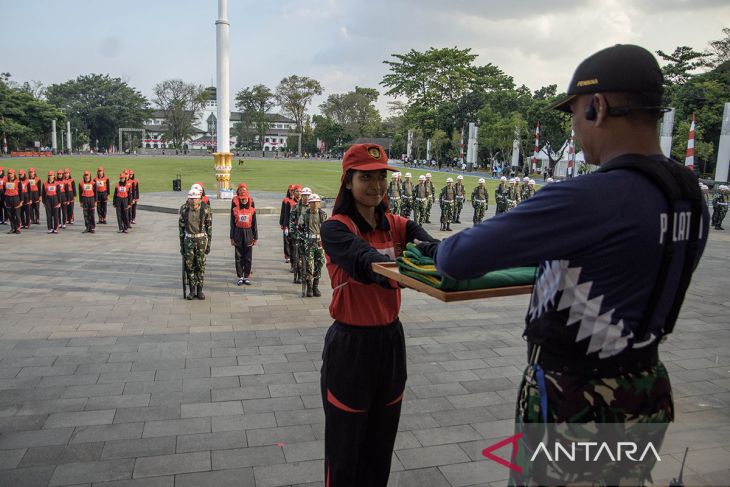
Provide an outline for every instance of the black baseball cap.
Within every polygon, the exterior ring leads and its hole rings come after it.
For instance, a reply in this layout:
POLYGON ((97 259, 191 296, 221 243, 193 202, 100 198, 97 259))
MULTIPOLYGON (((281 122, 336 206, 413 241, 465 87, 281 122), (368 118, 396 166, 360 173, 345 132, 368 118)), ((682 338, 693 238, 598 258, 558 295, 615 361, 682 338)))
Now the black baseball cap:
POLYGON ((588 94, 607 92, 623 92, 650 93, 663 94, 663 75, 655 57, 647 50, 639 46, 626 44, 618 44, 597 52, 586 59, 577 67, 569 85, 567 91, 568 96, 553 103, 546 110, 555 109, 570 113, 569 105, 570 101, 577 96, 588 94))

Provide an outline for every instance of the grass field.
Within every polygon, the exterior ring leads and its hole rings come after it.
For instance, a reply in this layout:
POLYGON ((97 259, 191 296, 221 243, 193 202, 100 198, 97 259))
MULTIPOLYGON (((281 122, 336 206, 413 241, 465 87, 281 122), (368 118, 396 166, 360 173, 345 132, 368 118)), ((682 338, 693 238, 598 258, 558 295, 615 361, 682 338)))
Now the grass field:
MULTIPOLYGON (((45 178, 49 169, 70 168, 75 179, 80 180, 84 170, 89 170, 95 177, 97 166, 103 166, 109 179, 115 180, 124 168, 133 168, 140 183, 141 192, 172 191, 172 181, 177 174, 181 174, 183 191, 195 182, 202 181, 210 193, 215 187, 215 172, 213 168, 213 158, 186 157, 88 156, 56 156, 49 158, 0 158, 0 166, 17 169, 34 167, 41 178, 45 178)), ((239 182, 245 182, 251 191, 270 191, 284 194, 289 183, 297 183, 310 187, 322 196, 335 197, 340 184, 341 162, 288 159, 247 159, 242 167, 234 159, 231 184, 234 189, 239 182)), ((432 172, 434 184, 438 192, 445 184, 446 178, 450 176, 455 178, 457 173, 432 172)), ((473 176, 465 174, 465 185, 469 194, 483 173, 473 176)), ((412 172, 414 185, 419 175, 427 172, 409 168, 401 172, 412 172)), ((497 183, 487 178, 487 186, 492 195, 497 183)))

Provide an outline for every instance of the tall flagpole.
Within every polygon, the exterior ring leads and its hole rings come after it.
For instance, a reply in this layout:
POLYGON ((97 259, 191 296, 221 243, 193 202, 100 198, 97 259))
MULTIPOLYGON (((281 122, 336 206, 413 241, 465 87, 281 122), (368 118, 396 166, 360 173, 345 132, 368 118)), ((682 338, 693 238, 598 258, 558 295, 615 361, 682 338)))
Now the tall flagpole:
POLYGON ((535 137, 534 153, 532 161, 532 171, 533 173, 536 169, 538 157, 540 138, 540 123, 538 120, 536 128, 535 137))
POLYGON ((232 199, 232 192, 230 188, 230 175, 232 167, 232 155, 230 151, 230 111, 229 88, 229 33, 230 25, 227 14, 227 0, 218 0, 218 18, 215 23, 216 27, 216 90, 217 106, 216 139, 217 148, 214 159, 218 192, 216 196, 220 199, 232 199))
POLYGON ((567 177, 571 178, 575 176, 575 149, 574 140, 575 134, 574 130, 571 130, 571 135, 569 141, 568 150, 567 173, 567 177))

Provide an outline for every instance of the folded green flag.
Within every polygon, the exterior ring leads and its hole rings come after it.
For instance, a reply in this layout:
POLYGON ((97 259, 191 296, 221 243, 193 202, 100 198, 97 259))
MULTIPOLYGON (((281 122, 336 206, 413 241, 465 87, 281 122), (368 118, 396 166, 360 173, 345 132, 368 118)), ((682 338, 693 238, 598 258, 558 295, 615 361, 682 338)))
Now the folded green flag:
POLYGON ((465 280, 456 280, 442 276, 437 272, 432 258, 423 255, 414 244, 409 243, 402 257, 396 259, 401 273, 418 280, 438 289, 446 291, 458 291, 493 288, 533 284, 536 276, 536 267, 519 267, 494 271, 477 278, 465 280))

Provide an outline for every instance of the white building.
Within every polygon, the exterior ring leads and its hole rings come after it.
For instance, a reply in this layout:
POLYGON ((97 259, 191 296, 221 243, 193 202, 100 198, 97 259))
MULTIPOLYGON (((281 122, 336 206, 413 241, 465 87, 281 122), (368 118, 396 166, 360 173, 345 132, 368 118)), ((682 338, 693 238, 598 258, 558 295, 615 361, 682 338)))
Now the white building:
MULTIPOLYGON (((192 138, 186 142, 187 149, 205 149, 216 145, 217 108, 216 93, 216 87, 210 87, 206 89, 207 99, 196 119, 192 138)), ((264 138, 263 151, 269 151, 282 150, 288 146, 288 137, 293 136, 296 142, 297 135, 295 121, 280 114, 266 114, 269 121, 269 126, 264 138)), ((141 145, 146 148, 168 148, 168 144, 163 137, 165 129, 165 113, 161 110, 154 110, 151 118, 145 121, 144 127, 145 133, 141 145)), ((230 144, 233 149, 239 145, 235 131, 235 125, 242 121, 242 112, 231 112, 230 119, 231 130, 230 139, 230 144)), ((259 150, 258 135, 252 137, 257 145, 251 149, 259 150)))

